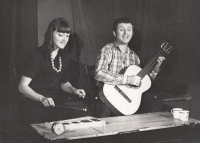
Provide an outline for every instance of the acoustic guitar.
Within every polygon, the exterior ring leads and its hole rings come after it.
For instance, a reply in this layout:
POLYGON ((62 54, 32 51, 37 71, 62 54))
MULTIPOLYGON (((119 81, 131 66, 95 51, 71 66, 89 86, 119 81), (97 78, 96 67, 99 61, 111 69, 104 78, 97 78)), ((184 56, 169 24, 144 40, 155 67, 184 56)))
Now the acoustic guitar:
POLYGON ((135 65, 131 65, 125 70, 124 75, 130 76, 132 75, 136 75, 141 77, 142 79, 140 85, 136 87, 137 86, 123 85, 116 85, 104 84, 102 88, 99 91, 99 96, 103 103, 105 103, 107 107, 109 107, 111 111, 115 113, 117 115, 131 115, 135 113, 138 109, 140 105, 141 101, 142 93, 149 89, 151 86, 151 80, 148 74, 153 70, 155 66, 158 62, 157 61, 158 57, 161 56, 166 57, 172 50, 172 46, 167 42, 165 42, 161 44, 161 50, 146 66, 142 69, 139 67, 135 65))

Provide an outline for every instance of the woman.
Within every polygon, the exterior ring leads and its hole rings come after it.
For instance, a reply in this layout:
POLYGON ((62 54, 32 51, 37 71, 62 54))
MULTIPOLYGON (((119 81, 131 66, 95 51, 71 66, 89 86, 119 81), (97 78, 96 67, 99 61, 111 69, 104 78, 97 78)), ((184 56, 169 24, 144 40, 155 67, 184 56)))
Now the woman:
POLYGON ((58 99, 58 95, 61 95, 61 90, 68 93, 71 93, 83 98, 85 97, 85 91, 82 89, 77 89, 70 84, 69 77, 69 72, 70 58, 67 52, 66 47, 70 35, 71 29, 67 21, 63 18, 58 18, 51 21, 49 25, 47 30, 45 34, 45 40, 44 44, 40 47, 34 50, 30 57, 28 64, 24 71, 18 88, 21 93, 26 97, 23 101, 22 112, 23 119, 28 123, 35 123, 59 120, 64 113, 60 113, 60 109, 56 107, 56 103, 55 103, 58 99))

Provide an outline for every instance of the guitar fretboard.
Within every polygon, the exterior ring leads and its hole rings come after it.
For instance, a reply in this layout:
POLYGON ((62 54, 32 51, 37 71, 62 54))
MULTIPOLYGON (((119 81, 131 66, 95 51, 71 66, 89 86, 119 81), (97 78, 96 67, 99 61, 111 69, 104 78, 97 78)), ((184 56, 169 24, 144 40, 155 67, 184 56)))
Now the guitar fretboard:
POLYGON ((136 75, 139 76, 143 79, 145 75, 150 73, 150 71, 152 71, 157 63, 158 63, 157 60, 159 56, 161 56, 165 57, 166 55, 166 50, 165 52, 163 48, 148 64, 136 75))

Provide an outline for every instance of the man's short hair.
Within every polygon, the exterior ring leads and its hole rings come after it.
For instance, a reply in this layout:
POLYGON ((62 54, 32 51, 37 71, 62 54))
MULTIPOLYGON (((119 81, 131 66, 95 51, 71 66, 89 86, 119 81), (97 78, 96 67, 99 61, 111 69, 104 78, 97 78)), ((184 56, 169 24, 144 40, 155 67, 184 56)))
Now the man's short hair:
POLYGON ((127 17, 122 17, 124 18, 119 18, 114 21, 113 26, 113 31, 115 31, 116 32, 118 24, 123 23, 131 23, 132 25, 133 26, 134 26, 132 21, 127 17))

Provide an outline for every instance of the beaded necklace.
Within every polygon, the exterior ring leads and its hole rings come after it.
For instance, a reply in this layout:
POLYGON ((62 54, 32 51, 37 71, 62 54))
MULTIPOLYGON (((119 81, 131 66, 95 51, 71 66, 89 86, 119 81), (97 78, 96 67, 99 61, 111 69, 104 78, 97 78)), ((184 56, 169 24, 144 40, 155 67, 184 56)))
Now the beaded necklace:
MULTIPOLYGON (((52 51, 51 56, 51 63, 52 67, 57 73, 61 72, 62 66, 62 60, 60 56, 59 58, 59 66, 58 70, 55 66, 54 62, 54 58, 57 54, 58 53, 54 54, 52 51)), ((56 50, 56 52, 57 52, 57 51, 56 50)))

